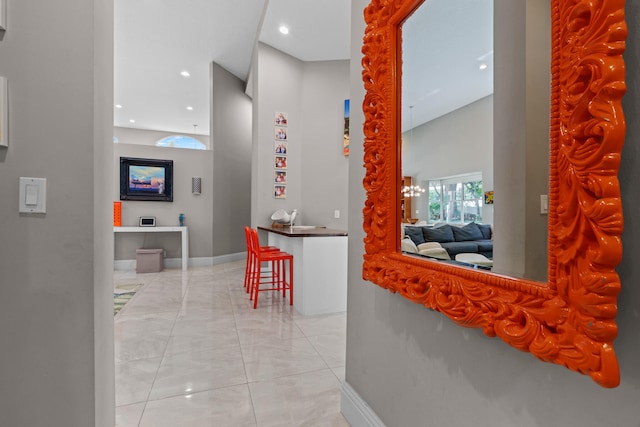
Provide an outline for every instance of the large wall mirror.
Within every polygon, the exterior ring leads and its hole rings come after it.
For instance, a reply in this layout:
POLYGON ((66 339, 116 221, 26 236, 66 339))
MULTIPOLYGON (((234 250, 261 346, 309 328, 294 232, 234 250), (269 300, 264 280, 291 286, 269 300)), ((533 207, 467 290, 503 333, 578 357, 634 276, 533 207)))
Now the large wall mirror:
MULTIPOLYGON (((364 209, 365 249, 363 277, 414 302, 443 313, 464 327, 475 327, 541 359, 586 374, 605 388, 619 385, 619 370, 612 344, 616 336, 616 300, 621 286, 615 268, 621 257, 622 210, 617 176, 625 129, 621 100, 625 90, 623 54, 627 30, 624 18, 624 3, 551 0, 550 14, 550 73, 550 91, 543 94, 543 126, 548 135, 534 152, 542 152, 544 176, 535 178, 544 186, 533 191, 548 198, 548 213, 535 219, 545 245, 525 248, 529 259, 543 258, 533 270, 523 267, 522 274, 509 272, 509 266, 518 263, 506 257, 514 244, 497 237, 513 234, 505 225, 499 200, 509 186, 494 182, 494 155, 481 156, 478 150, 490 150, 482 144, 519 144, 518 139, 484 129, 487 121, 493 121, 494 96, 491 77, 471 84, 477 91, 462 88, 456 102, 445 112, 427 113, 453 90, 431 75, 439 66, 443 75, 455 75, 465 62, 479 74, 492 72, 494 58, 510 53, 494 50, 490 43, 467 52, 452 48, 451 37, 461 37, 460 27, 481 27, 493 23, 493 1, 439 0, 372 1, 365 11, 366 28, 363 49, 365 163, 367 200, 364 209), (469 156, 441 169, 445 143, 459 148, 447 151, 446 157, 469 156), (463 249, 457 252, 446 249, 449 233, 455 242, 460 235, 463 249), (473 249, 464 245, 470 241, 484 241, 473 249), (438 165, 421 167, 432 156, 438 165), (434 53, 425 53, 425 45, 431 45, 434 53), (468 140, 474 133, 478 137, 471 145, 468 140), (466 14, 473 7, 484 7, 466 14), (448 36, 445 27, 454 29, 448 36)), ((483 38, 479 35, 461 44, 468 48, 483 38)))

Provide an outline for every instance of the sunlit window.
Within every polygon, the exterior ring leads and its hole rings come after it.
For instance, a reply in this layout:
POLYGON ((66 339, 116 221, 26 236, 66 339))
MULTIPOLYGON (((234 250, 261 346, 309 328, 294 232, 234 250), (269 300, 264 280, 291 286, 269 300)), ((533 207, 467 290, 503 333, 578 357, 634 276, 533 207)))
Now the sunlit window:
POLYGON ((458 176, 454 178, 450 178, 437 180, 429 180, 428 184, 429 194, 429 223, 443 222, 452 223, 482 222, 483 192, 481 175, 475 174, 474 175, 458 176))
POLYGON ((201 150, 205 150, 208 148, 202 142, 194 138, 188 136, 182 135, 174 135, 167 137, 163 138, 157 141, 155 145, 159 147, 166 147, 179 148, 201 150))

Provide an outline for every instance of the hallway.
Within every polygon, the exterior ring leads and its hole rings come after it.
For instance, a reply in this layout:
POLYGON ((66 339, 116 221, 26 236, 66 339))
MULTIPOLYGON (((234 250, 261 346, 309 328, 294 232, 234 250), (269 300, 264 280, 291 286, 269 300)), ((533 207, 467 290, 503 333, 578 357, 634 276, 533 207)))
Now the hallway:
POLYGON ((117 426, 172 426, 349 426, 340 412, 341 382, 344 378, 346 327, 346 314, 306 317, 299 315, 281 296, 273 298, 270 292, 261 293, 258 310, 253 309, 243 288, 244 260, 210 267, 197 267, 184 272, 176 270, 137 275, 133 272, 114 271, 114 286, 144 285, 115 317, 116 417, 117 426))

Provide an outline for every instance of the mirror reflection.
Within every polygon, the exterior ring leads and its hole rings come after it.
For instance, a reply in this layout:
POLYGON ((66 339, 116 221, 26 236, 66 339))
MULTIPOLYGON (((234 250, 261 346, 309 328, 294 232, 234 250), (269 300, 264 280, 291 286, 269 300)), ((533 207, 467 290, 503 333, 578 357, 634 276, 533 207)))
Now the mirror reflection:
MULTIPOLYGON (((494 244, 499 255, 513 246, 511 239, 519 239, 521 235, 511 230, 496 230, 494 208, 508 210, 510 205, 498 196, 494 205, 494 189, 503 187, 494 181, 494 162, 493 101, 493 0, 429 0, 421 5, 402 25, 402 64, 401 123, 402 135, 400 211, 401 215, 401 251, 412 256, 421 256, 459 266, 546 281, 546 251, 542 251, 543 265, 527 277, 527 271, 513 271, 513 258, 503 256, 502 260, 494 258, 494 244), (509 269, 500 268, 508 264, 509 269)), ((546 236, 546 216, 539 232, 546 236)), ((543 140, 542 150, 548 150, 547 141, 543 140)))

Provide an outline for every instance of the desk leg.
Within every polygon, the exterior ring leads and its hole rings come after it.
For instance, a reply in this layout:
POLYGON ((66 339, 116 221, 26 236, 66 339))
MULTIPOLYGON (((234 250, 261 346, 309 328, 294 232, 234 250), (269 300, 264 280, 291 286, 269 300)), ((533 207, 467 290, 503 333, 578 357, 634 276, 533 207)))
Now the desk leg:
POLYGON ((188 234, 187 229, 183 229, 181 232, 182 242, 182 271, 186 271, 188 267, 189 251, 189 247, 188 234))

